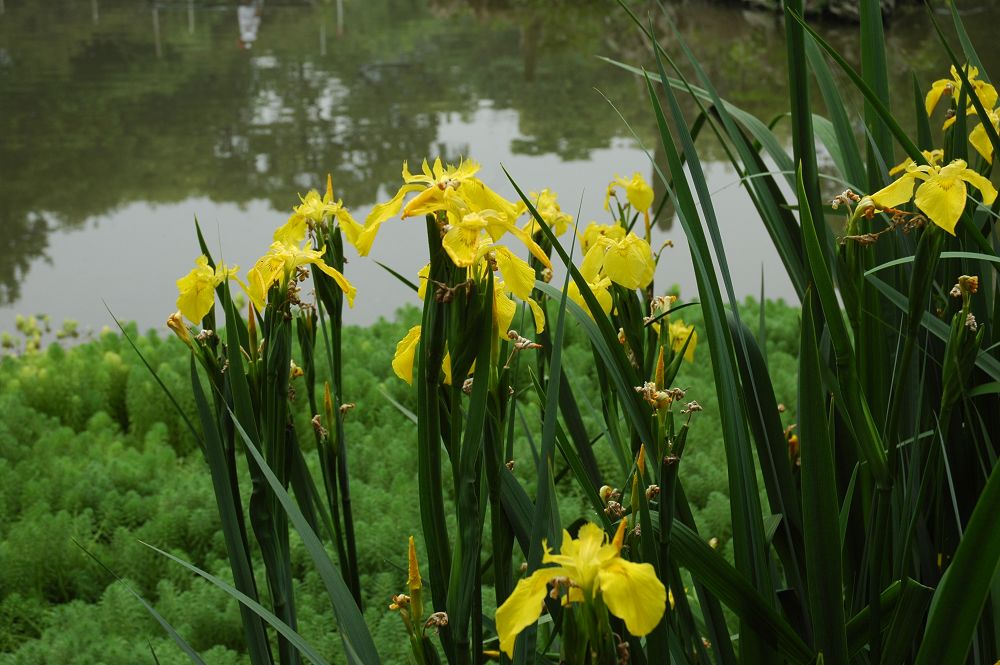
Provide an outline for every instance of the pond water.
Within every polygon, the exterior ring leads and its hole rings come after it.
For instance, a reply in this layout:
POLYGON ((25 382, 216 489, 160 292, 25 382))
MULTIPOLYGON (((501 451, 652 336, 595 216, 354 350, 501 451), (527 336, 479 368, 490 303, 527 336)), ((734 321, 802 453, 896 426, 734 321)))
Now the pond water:
MULTIPOLYGON (((513 199, 502 164, 526 191, 550 187, 582 222, 607 219, 602 207, 606 184, 616 174, 654 174, 644 143, 657 158, 655 125, 640 80, 594 56, 634 63, 645 60, 649 49, 614 2, 492 2, 488 0, 344 0, 263 2, 258 20, 240 20, 235 2, 116 0, 0 1, 0 330, 13 330, 15 314, 49 314, 55 322, 70 318, 95 331, 112 322, 102 300, 121 318, 158 329, 174 307, 176 279, 188 271, 198 253, 192 220, 199 218, 214 252, 246 269, 266 249, 273 229, 284 221, 297 197, 332 173, 335 190, 359 220, 398 187, 402 159, 418 163, 424 156, 469 157, 483 164, 482 179, 513 199)), ((781 18, 725 5, 682 2, 667 9, 725 96, 767 121, 787 109, 781 18)), ((762 275, 768 297, 795 297, 732 168, 706 143, 707 169, 739 295, 759 294, 762 275)), ((902 8, 887 29, 894 84, 908 117, 911 70, 925 86, 948 69, 921 8, 902 8)), ((416 299, 370 259, 357 258, 349 248, 348 276, 359 288, 358 302, 345 320, 366 324, 416 299)), ((422 223, 409 220, 386 224, 370 257, 411 276, 426 262, 422 223)), ((677 283, 689 298, 696 292, 683 234, 667 214, 660 220, 655 240, 675 240, 656 273, 661 288, 677 283)), ((988 45, 1000 11, 986 3, 967 22, 975 43, 988 45)), ((854 63, 858 60, 854 26, 822 24, 822 30, 854 63)))

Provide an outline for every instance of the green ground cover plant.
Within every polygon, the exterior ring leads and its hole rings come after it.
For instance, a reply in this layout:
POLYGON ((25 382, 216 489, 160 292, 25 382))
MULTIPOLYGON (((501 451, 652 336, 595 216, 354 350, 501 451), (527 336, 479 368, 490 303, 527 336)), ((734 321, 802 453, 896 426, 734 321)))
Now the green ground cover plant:
MULTIPOLYGON (((0 596, 0 663, 24 665, 54 662, 70 664, 155 662, 180 664, 189 660, 127 590, 82 551, 81 545, 151 602, 210 664, 246 662, 238 607, 230 597, 139 543, 151 543, 224 579, 231 579, 212 492, 197 445, 151 376, 121 335, 106 332, 97 339, 67 348, 54 344, 40 351, 0 360, 0 596)), ((400 381, 390 376, 393 344, 420 315, 410 308, 393 321, 347 330, 345 351, 353 357, 368 356, 371 362, 346 366, 344 379, 350 394, 362 405, 344 425, 356 446, 353 482, 366 615, 385 663, 406 663, 405 632, 397 617, 385 609, 399 585, 407 536, 419 532, 414 425, 386 399, 384 392, 412 410, 415 401, 400 381)), ((723 548, 729 548, 728 499, 718 421, 710 394, 712 378, 701 347, 699 361, 685 373, 692 391, 706 394, 704 415, 693 428, 688 464, 689 494, 705 533, 716 534, 723 548)), ((343 662, 317 579, 300 548, 294 548, 295 576, 302 588, 301 632, 332 662, 343 662)), ((767 306, 769 359, 782 387, 778 392, 791 404, 794 398, 797 309, 774 301, 767 306)), ((128 328, 142 352, 192 416, 194 408, 180 341, 154 332, 139 336, 128 328)), ((582 340, 571 334, 564 355, 572 383, 597 404, 590 352, 582 340)), ((560 499, 568 523, 584 514, 585 506, 577 492, 570 492, 560 499)), ((309 417, 303 400, 296 401, 297 427, 308 433, 309 417)), ((597 449, 603 467, 612 468, 610 452, 597 449)), ((745 316, 757 317, 756 303, 746 303, 745 316)), ((306 457, 315 470, 318 456, 312 451, 306 457)), ((517 471, 526 472, 531 464, 525 459, 517 471)))

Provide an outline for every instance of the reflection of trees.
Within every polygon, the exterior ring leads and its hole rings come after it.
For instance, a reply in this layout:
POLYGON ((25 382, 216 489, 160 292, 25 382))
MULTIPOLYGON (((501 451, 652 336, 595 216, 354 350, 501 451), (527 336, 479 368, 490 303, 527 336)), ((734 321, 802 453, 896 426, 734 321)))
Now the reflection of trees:
POLYGON ((7 206, 0 203, 0 226, 4 231, 0 235, 0 304, 15 302, 20 297, 20 283, 27 271, 32 259, 43 254, 47 244, 48 225, 43 217, 33 213, 16 219, 7 213, 7 206))

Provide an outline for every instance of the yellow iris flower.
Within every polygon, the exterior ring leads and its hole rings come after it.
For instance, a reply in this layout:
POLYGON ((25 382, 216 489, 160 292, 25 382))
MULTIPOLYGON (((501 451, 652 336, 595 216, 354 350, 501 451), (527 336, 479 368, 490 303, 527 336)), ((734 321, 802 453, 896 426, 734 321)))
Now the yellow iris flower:
POLYGON ((367 255, 381 224, 398 214, 402 208, 402 218, 438 212, 447 208, 449 198, 456 196, 463 201, 468 208, 475 210, 495 210, 511 223, 516 216, 516 207, 491 190, 475 176, 480 167, 476 162, 469 160, 460 162, 458 166, 443 165, 439 157, 431 167, 424 159, 420 173, 414 175, 409 171, 406 161, 402 165, 402 176, 404 183, 390 200, 376 205, 366 219, 364 226, 354 244, 362 256, 367 255), (419 192, 404 208, 403 201, 406 195, 415 192, 419 192))
MULTIPOLYGON (((268 291, 275 282, 284 285, 294 273, 296 268, 311 264, 315 265, 324 273, 332 278, 345 294, 350 307, 353 307, 356 288, 337 270, 327 265, 322 257, 325 249, 313 250, 309 241, 300 247, 298 243, 290 242, 284 237, 272 243, 268 252, 258 260, 248 273, 246 292, 259 312, 265 308, 268 291)), ((277 235, 283 230, 279 229, 277 235)))
POLYGON ((507 294, 515 294, 530 306, 537 334, 543 332, 545 324, 544 312, 535 300, 530 297, 517 294, 508 284, 501 280, 496 280, 494 284, 494 305, 493 310, 497 328, 498 336, 503 339, 507 339, 507 333, 512 327, 514 317, 516 313, 516 304, 507 294))
MULTIPOLYGON (((951 79, 941 79, 933 82, 931 87, 925 98, 925 106, 927 114, 931 114, 943 95, 950 95, 957 100, 960 94, 963 83, 956 68, 951 66, 951 79)), ((975 94, 986 109, 992 109, 996 106, 998 99, 998 94, 994 86, 978 79, 978 68, 969 65, 966 71, 968 79, 973 91, 968 91, 967 95, 975 94)), ((944 122, 943 129, 947 129, 954 121, 954 115, 944 122)), ((969 106, 974 108, 970 100, 969 106)))
POLYGON ((635 172, 629 180, 616 175, 615 179, 609 184, 606 194, 604 208, 610 211, 610 198, 615 189, 620 187, 625 189, 626 197, 634 212, 648 212, 653 203, 654 193, 652 189, 639 172, 635 172))
POLYGON ((581 268, 581 273, 586 266, 588 273, 595 273, 602 270, 613 281, 628 289, 645 288, 652 280, 656 269, 649 243, 632 233, 618 240, 614 240, 606 236, 598 238, 586 253, 581 268))
POLYGON ((535 271, 528 263, 515 254, 507 247, 499 245, 491 245, 485 248, 501 277, 494 281, 494 319, 497 325, 497 334, 504 339, 511 327, 516 310, 516 305, 507 294, 512 294, 528 304, 534 320, 536 333, 540 333, 544 330, 545 320, 543 310, 531 296, 535 281, 535 271))
MULTIPOLYGON (((507 294, 513 294, 530 305, 538 333, 544 329, 544 313, 531 296, 535 281, 535 271, 526 261, 515 254, 506 246, 495 244, 495 239, 508 232, 520 239, 545 266, 552 267, 548 257, 527 233, 510 222, 505 214, 492 210, 472 211, 465 202, 455 199, 445 201, 449 222, 442 240, 442 246, 456 267, 467 268, 471 277, 483 277, 486 270, 496 270, 500 275, 494 286, 493 311, 499 337, 505 338, 516 311, 516 305, 507 294)), ((419 285, 418 295, 422 300, 426 293, 430 265, 418 272, 419 285)))
POLYGON ((322 224, 326 219, 337 220, 345 236, 352 245, 356 243, 363 228, 353 218, 340 199, 335 200, 332 187, 332 178, 328 173, 326 191, 322 196, 315 190, 311 190, 304 197, 300 196, 301 204, 294 207, 294 213, 285 224, 275 232, 274 240, 283 240, 290 243, 297 243, 304 240, 310 222, 314 225, 322 224))
MULTIPOLYGON (((416 355, 421 336, 421 325, 415 325, 407 332, 403 339, 398 342, 392 363, 392 367, 396 375, 407 383, 412 385, 416 355)), ((450 356, 446 354, 443 361, 442 368, 444 375, 444 383, 449 386, 452 382, 450 356)))
MULTIPOLYGON (((969 133, 969 141, 977 151, 988 163, 992 164, 993 158, 993 146, 987 134, 984 123, 980 123, 969 133)), ((1000 131, 1000 115, 998 115, 999 107, 988 112, 988 120, 995 130, 1000 131)))
POLYGON ((636 636, 645 636, 657 626, 666 611, 667 593, 651 564, 630 562, 619 556, 627 521, 623 519, 614 539, 609 543, 603 528, 593 523, 585 524, 580 530, 578 539, 572 539, 564 530, 561 554, 553 554, 546 544, 542 563, 557 565, 538 569, 530 576, 519 581, 514 591, 496 612, 496 627, 501 650, 512 658, 516 636, 540 618, 549 583, 557 578, 568 578, 572 585, 564 603, 590 602, 599 596, 609 611, 623 620, 628 631, 636 636))
POLYGON ((676 354, 682 350, 690 335, 690 341, 684 354, 684 360, 691 363, 694 363, 694 354, 698 339, 697 333, 693 325, 687 325, 681 320, 669 323, 668 330, 671 347, 676 354))
MULTIPOLYGON (((542 333, 545 323, 544 312, 531 295, 534 288, 535 276, 534 269, 525 261, 505 247, 486 243, 480 248, 475 259, 481 270, 486 270, 487 263, 479 261, 488 253, 501 277, 494 282, 493 316, 496 323, 498 336, 504 339, 511 328, 517 305, 507 294, 513 294, 528 304, 532 312, 536 333, 542 333)), ((421 300, 425 299, 431 265, 427 264, 418 271, 418 296, 421 300)))
POLYGON ((966 182, 980 190, 986 205, 992 204, 998 193, 988 179, 968 167, 964 160, 954 160, 946 166, 928 165, 910 165, 899 179, 871 196, 872 201, 880 208, 894 208, 912 199, 917 206, 929 219, 952 235, 966 205, 967 189, 966 182))
MULTIPOLYGON (((944 153, 943 149, 926 150, 921 152, 924 157, 930 165, 938 165, 944 159, 944 153)), ((893 176, 903 172, 910 166, 916 164, 911 157, 906 159, 889 170, 889 175, 893 176)))
MULTIPOLYGON (((611 280, 599 270, 599 266, 584 262, 579 269, 589 288, 596 298, 603 312, 608 315, 612 310, 613 300, 610 292, 611 280)), ((590 314, 591 318, 594 318, 594 314, 587 305, 575 281, 575 279, 569 282, 567 294, 569 298, 590 314)), ((596 226, 591 223, 591 227, 596 226)))
MULTIPOLYGON (((603 275, 595 277, 592 281, 588 279, 588 286, 596 298, 602 310, 605 314, 609 314, 612 309, 613 303, 609 288, 612 281, 603 275)), ((569 283, 567 294, 569 298, 590 314, 591 318, 594 318, 594 314, 587 305, 575 281, 569 283)))
MULTIPOLYGON (((533 205, 541 217, 557 237, 564 234, 573 222, 572 216, 562 211, 557 201, 557 194, 552 192, 548 189, 544 189, 540 192, 531 192, 530 196, 533 205)), ((521 229, 531 237, 542 230, 534 216, 530 215, 528 220, 521 229)), ((527 207, 523 202, 519 202, 517 209, 519 215, 527 212, 527 207)))
POLYGON ((218 265, 214 270, 208 265, 208 258, 204 255, 200 255, 195 261, 196 267, 183 277, 177 280, 176 284, 179 294, 176 303, 178 310, 189 320, 195 323, 200 323, 211 309, 214 303, 214 291, 216 287, 239 270, 238 266, 227 267, 223 264, 218 265))
POLYGON ((551 261, 528 233, 516 227, 505 213, 490 209, 475 211, 470 208, 462 201, 452 198, 448 203, 448 224, 442 240, 443 247, 457 267, 469 267, 482 258, 484 247, 500 239, 505 233, 509 232, 521 241, 528 249, 544 266, 551 268, 551 261))
POLYGON ((590 222, 580 237, 581 246, 581 250, 585 255, 598 241, 605 237, 615 240, 623 239, 626 235, 626 229, 618 224, 612 224, 604 225, 594 222, 590 222))

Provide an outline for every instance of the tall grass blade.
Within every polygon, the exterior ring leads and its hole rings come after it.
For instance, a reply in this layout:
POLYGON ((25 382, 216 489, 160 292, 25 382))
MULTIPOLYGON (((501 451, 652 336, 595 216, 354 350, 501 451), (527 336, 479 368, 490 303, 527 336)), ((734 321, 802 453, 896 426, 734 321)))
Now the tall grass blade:
POLYGON ((871 414, 856 372, 856 362, 852 341, 825 259, 801 182, 801 173, 799 177, 800 210, 803 233, 809 264, 812 270, 814 288, 824 314, 826 325, 833 346, 839 380, 845 397, 848 401, 843 405, 851 417, 851 422, 863 455, 876 479, 883 483, 889 476, 886 452, 871 414))
POLYGON ((916 665, 933 665, 964 662, 1000 562, 1000 530, 996 525, 996 508, 1000 503, 1000 464, 993 469, 979 497, 954 556, 932 599, 925 632, 915 661, 916 665))
MULTIPOLYGON (((676 187, 668 192, 674 201, 678 216, 688 238, 709 339, 713 340, 710 350, 722 425, 729 478, 732 520, 737 568, 751 580, 754 587, 763 593, 772 594, 771 580, 752 454, 747 435, 741 388, 735 363, 733 341, 729 334, 721 293, 705 235, 670 132, 651 81, 646 77, 647 90, 657 118, 661 140, 676 187)), ((663 88, 676 127, 682 139, 692 173, 714 241, 718 231, 704 179, 676 98, 668 85, 663 88)), ((768 661, 768 645, 754 636, 749 624, 744 623, 740 636, 743 656, 750 661, 768 661)), ((715 245, 728 291, 732 297, 731 284, 720 243, 715 245)), ((659 51, 655 51, 661 79, 665 79, 659 51)))
MULTIPOLYGON (((441 367, 445 353, 444 346, 444 311, 434 297, 426 297, 424 303, 420 344, 417 355, 415 381, 417 385, 418 476, 421 522, 429 564, 429 575, 435 611, 445 611, 447 606, 447 581, 450 577, 451 550, 444 509, 439 390, 441 367)), ((432 217, 427 216, 427 234, 431 268, 429 279, 442 283, 448 283, 446 262, 441 245, 440 234, 432 217)), ((449 632, 442 633, 447 653, 450 649, 449 632)))
MULTIPOLYGON (((890 108, 888 69, 886 59, 882 12, 882 3, 878 0, 861 0, 859 10, 860 20, 862 77, 887 110, 890 108)), ((870 100, 866 99, 864 112, 867 129, 872 138, 868 158, 868 191, 877 191, 882 185, 880 163, 894 164, 891 132, 883 119, 870 100)))
MULTIPOLYGON (((819 178, 810 105, 810 94, 806 55, 804 23, 794 20, 793 15, 801 16, 804 12, 804 0, 784 0, 785 16, 785 41, 787 53, 790 110, 792 126, 793 160, 801 171, 806 193, 805 198, 813 210, 821 210, 821 200, 819 188, 819 178)), ((829 240, 830 233, 828 229, 822 239, 829 240)))
MULTIPOLYGON (((562 358, 568 298, 568 285, 572 275, 568 270, 562 292, 558 297, 559 305, 555 330, 551 338, 552 351, 549 359, 550 377, 546 389, 539 462, 537 474, 537 495, 530 529, 530 547, 527 553, 528 573, 532 572, 541 566, 543 554, 543 541, 547 540, 553 549, 560 546, 561 538, 558 507, 553 478, 553 470, 559 409, 559 395, 561 383, 558 379, 562 373, 562 358)), ((519 656, 520 662, 527 662, 528 654, 534 654, 535 632, 531 631, 517 639, 521 645, 519 656)), ((572 265, 572 253, 575 246, 575 240, 570 249, 568 264, 572 265)), ((544 224, 535 210, 530 210, 540 224, 544 224)))
POLYGON ((799 437, 808 444, 801 447, 801 473, 803 525, 810 612, 816 649, 823 654, 824 662, 833 665, 847 665, 848 657, 844 610, 836 471, 827 414, 826 394, 821 379, 821 364, 813 312, 811 291, 807 293, 802 310, 802 325, 799 363, 798 422, 799 437))
MULTIPOLYGON (((224 538, 236 587, 250 598, 256 599, 258 595, 247 538, 242 516, 243 512, 242 502, 234 492, 223 444, 216 418, 202 389, 195 360, 193 354, 190 359, 190 373, 194 397, 202 423, 204 434, 204 454, 209 468, 219 513, 224 538)), ((272 662, 270 647, 261 619, 242 604, 240 610, 247 642, 247 649, 253 665, 264 665, 272 662)))
POLYGON ((215 576, 184 560, 150 544, 140 540, 142 544, 161 555, 179 564, 190 571, 209 581, 255 613, 275 629, 292 644, 308 659, 316 665, 328 665, 326 660, 297 632, 258 602, 215 576))
POLYGON ((74 539, 73 542, 88 556, 107 572, 133 596, 138 600, 154 619, 158 622, 168 635, 189 658, 195 665, 205 665, 204 660, 160 613, 122 578, 82 545, 74 539))
POLYGON ((864 188, 866 177, 865 166, 857 146, 853 127, 848 117, 845 105, 838 86, 818 46, 810 34, 806 36, 805 43, 805 53, 825 104, 835 137, 833 141, 825 142, 836 162, 844 178, 854 187, 860 189, 864 188))
POLYGON ((870 105, 881 121, 885 123, 892 135, 911 159, 918 164, 925 164, 926 160, 911 139, 895 119, 880 97, 843 57, 831 46, 812 28, 805 22, 801 15, 786 8, 786 12, 805 29, 848 76, 870 105))
POLYGON ((734 338, 740 338, 747 354, 738 354, 737 359, 744 386, 752 386, 745 396, 751 434, 753 435, 771 512, 782 517, 777 527, 779 532, 774 539, 774 545, 782 560, 787 578, 803 600, 807 597, 804 579, 802 541, 803 522, 800 501, 788 456, 788 446, 779 415, 778 405, 762 349, 753 338, 747 326, 730 316, 729 323, 734 338), (751 409, 751 403, 760 407, 751 409))
POLYGON ((701 539, 698 534, 682 523, 675 522, 671 531, 671 550, 678 564, 690 571, 693 577, 729 608, 764 640, 772 645, 792 663, 813 663, 816 656, 798 634, 777 612, 761 593, 755 590, 744 575, 725 561, 722 556, 701 539))
POLYGON ((381 661, 368 628, 351 592, 338 569, 334 566, 319 539, 309 526, 303 515, 239 422, 234 422, 236 429, 245 444, 248 452, 261 471, 281 506, 286 512, 311 557, 325 587, 337 620, 338 632, 344 647, 348 663, 352 665, 379 665, 381 661))

